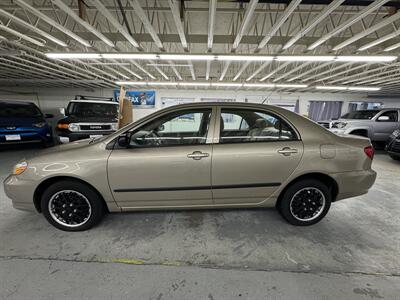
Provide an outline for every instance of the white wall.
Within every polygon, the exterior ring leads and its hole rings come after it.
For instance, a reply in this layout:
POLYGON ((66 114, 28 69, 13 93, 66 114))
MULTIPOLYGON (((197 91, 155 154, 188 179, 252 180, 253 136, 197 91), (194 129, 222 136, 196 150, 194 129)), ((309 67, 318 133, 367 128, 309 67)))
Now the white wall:
MULTIPOLYGON (((342 113, 346 112, 349 101, 359 101, 382 102, 388 107, 400 107, 400 99, 392 98, 377 98, 367 97, 367 94, 316 93, 279 93, 271 91, 252 91, 220 90, 203 90, 201 89, 195 90, 158 89, 156 92, 156 104, 154 109, 134 109, 134 121, 161 108, 161 97, 192 98, 197 102, 202 98, 236 99, 237 102, 251 102, 260 103, 266 99, 265 103, 273 104, 277 103, 284 104, 293 104, 299 99, 300 114, 307 115, 307 111, 308 105, 310 100, 323 101, 343 101, 342 113)), ((69 100, 73 99, 75 95, 80 95, 113 97, 113 89, 95 89, 57 88, 39 88, 41 89, 19 88, 12 88, 0 88, 0 100, 22 100, 34 102, 46 113, 52 113, 58 115, 58 108, 66 106, 69 100)))

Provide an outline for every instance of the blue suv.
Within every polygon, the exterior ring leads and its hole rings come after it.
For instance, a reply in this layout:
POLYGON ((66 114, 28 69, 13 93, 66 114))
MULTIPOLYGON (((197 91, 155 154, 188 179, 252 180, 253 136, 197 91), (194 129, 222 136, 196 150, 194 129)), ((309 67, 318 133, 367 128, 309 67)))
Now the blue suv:
POLYGON ((41 144, 44 146, 48 146, 53 144, 53 138, 51 126, 47 123, 45 119, 54 117, 53 115, 49 114, 44 115, 34 103, 18 101, 0 101, 0 145, 18 144, 25 143, 36 143, 41 144))

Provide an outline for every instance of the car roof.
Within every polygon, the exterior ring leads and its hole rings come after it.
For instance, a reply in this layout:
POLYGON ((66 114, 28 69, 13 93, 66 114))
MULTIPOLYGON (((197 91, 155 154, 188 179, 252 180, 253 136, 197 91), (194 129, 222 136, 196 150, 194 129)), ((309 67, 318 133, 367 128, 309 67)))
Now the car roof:
POLYGON ((105 101, 99 100, 71 100, 68 102, 79 103, 97 103, 104 104, 119 105, 119 103, 118 102, 103 100, 105 101))
POLYGON ((36 105, 35 103, 26 101, 12 100, 0 100, 0 103, 3 104, 12 104, 29 105, 36 105))

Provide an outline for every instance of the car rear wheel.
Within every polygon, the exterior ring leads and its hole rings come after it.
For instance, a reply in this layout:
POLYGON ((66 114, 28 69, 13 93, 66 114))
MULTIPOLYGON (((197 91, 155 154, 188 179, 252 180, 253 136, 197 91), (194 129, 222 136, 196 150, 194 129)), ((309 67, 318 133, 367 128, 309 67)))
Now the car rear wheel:
POLYGON ((290 224, 302 226, 311 225, 320 221, 327 213, 330 207, 332 197, 329 188, 323 183, 317 180, 311 179, 306 179, 294 183, 285 191, 280 201, 278 208, 281 214, 290 224))
POLYGON ((100 222, 105 212, 105 207, 97 192, 87 185, 79 182, 66 180, 54 183, 46 189, 41 198, 41 209, 48 222, 59 229, 66 231, 81 231, 89 229, 100 222))

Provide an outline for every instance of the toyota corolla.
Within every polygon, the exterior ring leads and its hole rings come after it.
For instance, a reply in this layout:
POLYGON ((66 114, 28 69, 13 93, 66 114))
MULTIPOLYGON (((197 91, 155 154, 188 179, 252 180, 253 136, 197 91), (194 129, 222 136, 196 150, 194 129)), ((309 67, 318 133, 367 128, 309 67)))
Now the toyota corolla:
POLYGON ((164 109, 135 122, 106 137, 84 140, 44 150, 36 156, 19 162, 4 183, 6 195, 13 200, 14 208, 41 212, 51 224, 60 229, 70 231, 86 230, 98 223, 105 213, 144 210, 234 208, 253 207, 275 207, 288 222, 295 225, 310 225, 319 222, 327 213, 333 202, 367 193, 377 175, 371 168, 374 151, 368 138, 336 135, 315 123, 297 114, 275 106, 241 103, 195 103, 164 109))

